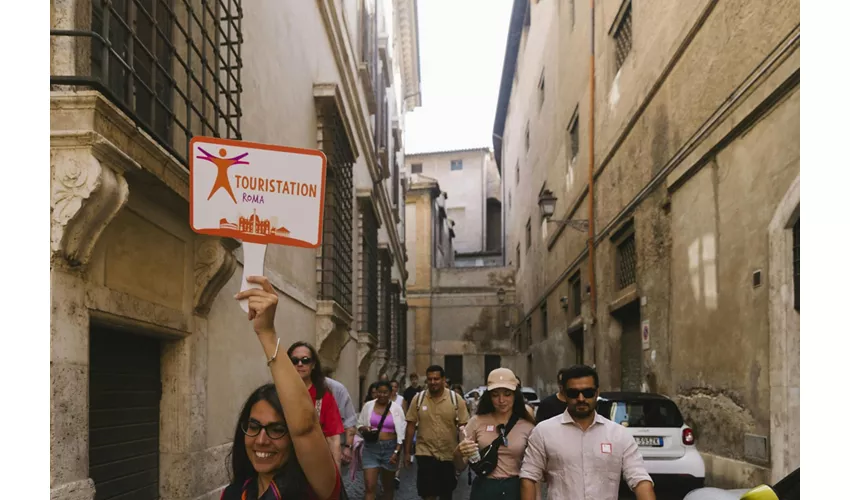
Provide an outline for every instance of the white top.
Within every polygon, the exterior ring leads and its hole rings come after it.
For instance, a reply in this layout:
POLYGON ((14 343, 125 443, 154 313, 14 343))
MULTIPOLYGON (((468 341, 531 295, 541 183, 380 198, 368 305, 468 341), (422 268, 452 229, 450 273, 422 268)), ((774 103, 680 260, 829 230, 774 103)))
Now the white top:
MULTIPOLYGON (((390 415, 392 416, 396 431, 397 437, 397 441, 399 444, 403 443, 407 424, 405 415, 401 406, 394 402, 390 402, 390 415)), ((376 400, 372 400, 365 403, 361 410, 358 422, 358 427, 370 427, 370 418, 375 406, 376 400)))

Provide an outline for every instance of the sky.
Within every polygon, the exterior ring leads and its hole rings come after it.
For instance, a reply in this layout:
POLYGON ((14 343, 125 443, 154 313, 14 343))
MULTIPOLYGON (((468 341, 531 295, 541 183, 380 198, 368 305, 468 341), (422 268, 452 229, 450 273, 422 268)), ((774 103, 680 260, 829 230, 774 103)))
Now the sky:
POLYGON ((483 147, 492 147, 492 134, 511 9, 513 0, 418 0, 418 7, 422 105, 406 115, 405 150, 407 154, 433 151, 483 147))

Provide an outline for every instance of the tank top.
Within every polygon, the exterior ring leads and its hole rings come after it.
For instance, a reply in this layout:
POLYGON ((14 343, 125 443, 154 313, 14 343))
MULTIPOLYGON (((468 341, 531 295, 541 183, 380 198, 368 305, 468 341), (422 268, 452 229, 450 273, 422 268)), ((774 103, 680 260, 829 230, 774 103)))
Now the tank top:
MULTIPOLYGON (((396 432, 392 414, 391 412, 388 412, 385 420, 384 421, 383 426, 380 430, 381 432, 392 433, 396 432)), ((373 411, 371 415, 370 422, 370 427, 377 428, 380 423, 382 417, 382 413, 380 414, 374 411, 373 411)))

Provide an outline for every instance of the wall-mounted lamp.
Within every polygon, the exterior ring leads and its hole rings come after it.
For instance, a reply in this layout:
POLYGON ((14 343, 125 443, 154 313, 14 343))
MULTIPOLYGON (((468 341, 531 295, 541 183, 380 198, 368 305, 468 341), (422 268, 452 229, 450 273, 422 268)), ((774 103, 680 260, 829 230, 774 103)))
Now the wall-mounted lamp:
POLYGON ((550 190, 546 189, 539 194, 538 203, 543 218, 548 222, 553 222, 562 223, 577 230, 587 232, 589 229, 589 225, 587 220, 577 220, 573 219, 565 220, 556 220, 551 218, 555 211, 555 207, 557 202, 557 198, 550 190))

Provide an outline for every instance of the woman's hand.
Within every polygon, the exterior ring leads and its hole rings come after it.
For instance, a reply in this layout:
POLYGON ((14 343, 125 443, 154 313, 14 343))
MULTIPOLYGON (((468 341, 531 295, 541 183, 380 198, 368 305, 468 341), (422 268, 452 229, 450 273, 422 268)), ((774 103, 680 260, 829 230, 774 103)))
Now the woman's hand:
POLYGON ((394 453, 393 453, 389 460, 390 465, 396 465, 398 462, 399 452, 397 451, 394 453))
POLYGON ((238 293, 235 297, 237 300, 248 299, 248 304, 249 310, 248 319, 253 322, 254 329, 257 334, 270 333, 274 333, 274 320, 276 309, 278 302, 278 296, 268 279, 263 276, 249 276, 246 280, 247 282, 260 285, 261 289, 252 288, 238 293))
POLYGON ((459 443, 457 450, 460 452, 464 459, 468 459, 475 454, 478 450, 478 445, 470 439, 466 438, 459 443))

